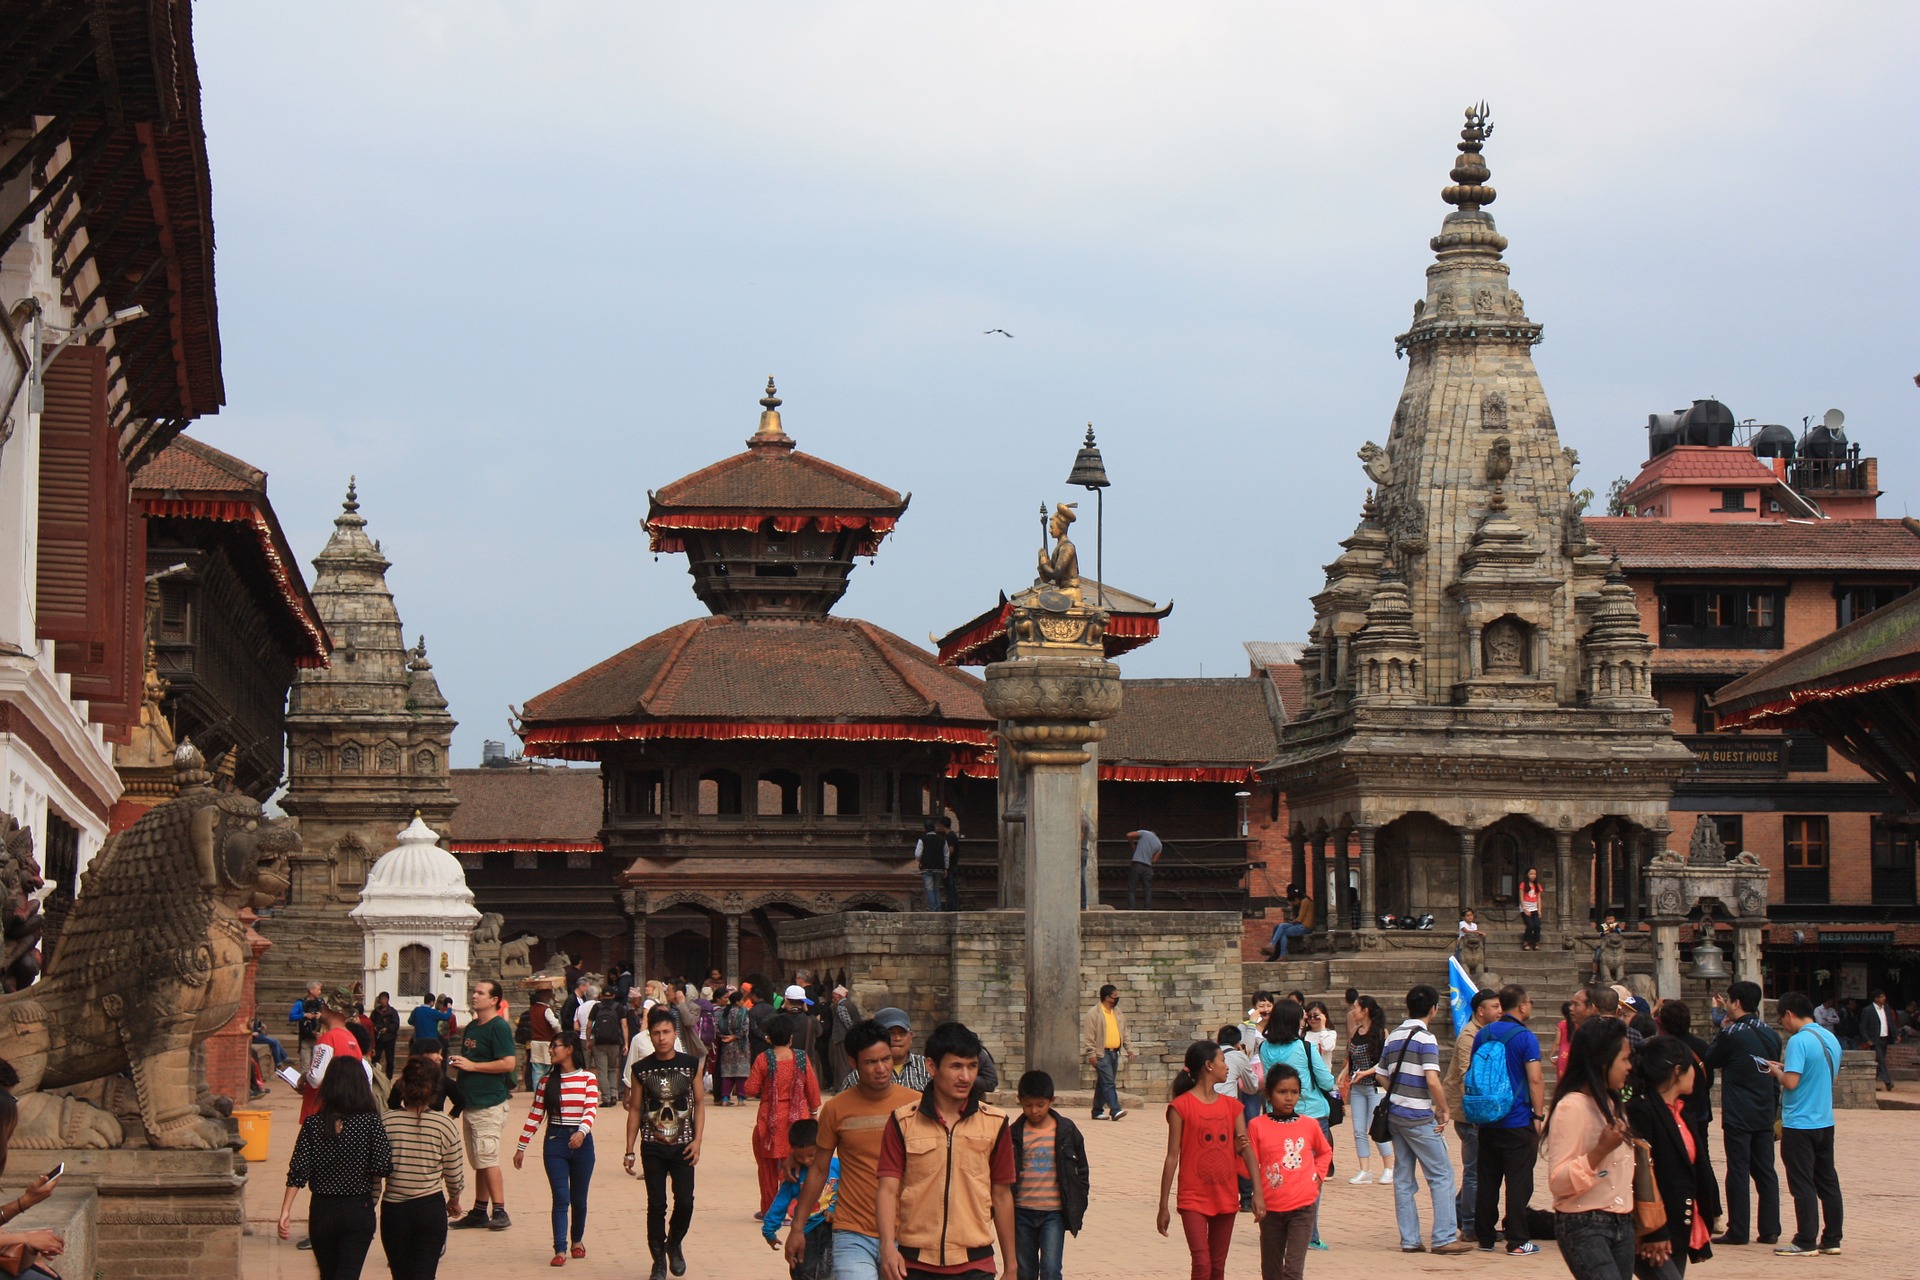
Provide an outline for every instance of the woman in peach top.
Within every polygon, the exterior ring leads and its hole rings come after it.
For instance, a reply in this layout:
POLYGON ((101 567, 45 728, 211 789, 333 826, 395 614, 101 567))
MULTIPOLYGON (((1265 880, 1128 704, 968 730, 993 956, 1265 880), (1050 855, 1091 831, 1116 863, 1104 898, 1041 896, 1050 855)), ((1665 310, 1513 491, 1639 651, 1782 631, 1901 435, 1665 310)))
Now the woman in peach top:
POLYGON ((1549 1186, 1554 1198, 1555 1234, 1568 1269, 1576 1280, 1632 1280, 1634 1273, 1633 1175, 1632 1134, 1620 1097, 1632 1064, 1624 1025, 1614 1018, 1595 1017, 1582 1024, 1572 1039, 1566 1070, 1557 1083, 1545 1135, 1549 1186))

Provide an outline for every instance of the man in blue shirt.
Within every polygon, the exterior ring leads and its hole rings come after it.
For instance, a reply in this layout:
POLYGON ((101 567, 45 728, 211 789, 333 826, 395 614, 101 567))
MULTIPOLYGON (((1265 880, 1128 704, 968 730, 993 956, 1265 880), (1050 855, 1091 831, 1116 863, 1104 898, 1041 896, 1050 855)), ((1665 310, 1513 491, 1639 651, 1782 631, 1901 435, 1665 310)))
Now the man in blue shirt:
POLYGON ((1505 1229, 1508 1256, 1525 1256, 1539 1253, 1539 1246, 1530 1240, 1526 1213, 1534 1190, 1534 1175, 1540 1131, 1546 1115, 1540 1044, 1525 1024, 1533 1011, 1527 990, 1512 984, 1499 991, 1502 1019, 1478 1031, 1474 1044, 1476 1057, 1492 1042, 1499 1042, 1505 1050, 1511 1105, 1503 1119, 1479 1126, 1475 1231, 1480 1251, 1496 1249, 1501 1183, 1507 1188, 1505 1229))
POLYGON ((1790 992, 1779 998, 1780 1022, 1789 1035, 1783 1061, 1769 1063, 1767 1070, 1783 1084, 1781 1153, 1795 1210, 1796 1230, 1791 1243, 1775 1249, 1776 1255, 1841 1254, 1843 1200, 1835 1163, 1833 1101, 1842 1049, 1834 1035, 1815 1021, 1813 1002, 1804 993, 1790 992))
POLYGON ((435 1001, 430 996, 409 1013, 408 1019, 414 1042, 430 1039, 445 1041, 445 1028, 452 1020, 451 1012, 438 1009, 435 1001))

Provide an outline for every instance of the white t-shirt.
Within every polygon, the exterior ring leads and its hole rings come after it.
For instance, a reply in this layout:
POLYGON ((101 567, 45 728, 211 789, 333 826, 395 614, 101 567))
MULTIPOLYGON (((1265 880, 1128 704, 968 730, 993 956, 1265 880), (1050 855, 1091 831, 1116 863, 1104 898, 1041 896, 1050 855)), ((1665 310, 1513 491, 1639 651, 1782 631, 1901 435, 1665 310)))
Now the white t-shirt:
POLYGON ((1338 1037, 1334 1029, 1328 1028, 1320 1031, 1303 1031, 1301 1037, 1316 1045, 1324 1060, 1331 1068, 1338 1037))
POLYGON ((598 999, 582 1000, 573 1015, 573 1029, 581 1038, 584 1043, 591 1043, 590 1020, 592 1012, 598 1003, 598 999))
POLYGON ((1458 931, 1459 934, 1475 933, 1479 932, 1478 922, 1463 920, 1459 922, 1458 931))

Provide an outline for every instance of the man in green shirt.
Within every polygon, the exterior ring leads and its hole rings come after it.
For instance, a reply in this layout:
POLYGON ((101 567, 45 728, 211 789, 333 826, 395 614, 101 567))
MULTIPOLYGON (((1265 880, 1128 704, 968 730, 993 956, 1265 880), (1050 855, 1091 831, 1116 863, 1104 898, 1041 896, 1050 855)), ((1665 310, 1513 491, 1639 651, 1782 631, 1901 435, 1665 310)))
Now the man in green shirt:
POLYGON ((447 1065, 456 1071, 467 1103, 462 1118, 469 1158, 475 1170, 476 1199, 472 1211, 455 1223, 454 1227, 504 1229, 511 1225, 504 1204, 504 1181, 499 1165, 499 1146, 513 1085, 517 1051, 502 989, 496 980, 476 980, 470 995, 472 1018, 462 1030, 458 1052, 448 1057, 447 1065))

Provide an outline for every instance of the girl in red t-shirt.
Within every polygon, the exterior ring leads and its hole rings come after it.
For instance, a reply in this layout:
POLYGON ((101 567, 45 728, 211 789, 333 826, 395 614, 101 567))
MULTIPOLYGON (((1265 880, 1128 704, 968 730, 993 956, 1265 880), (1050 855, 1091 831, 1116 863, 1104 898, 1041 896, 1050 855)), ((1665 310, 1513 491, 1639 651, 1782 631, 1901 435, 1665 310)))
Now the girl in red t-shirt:
POLYGON ((1313 1230, 1315 1204, 1332 1165, 1332 1148, 1318 1121, 1295 1115, 1301 1084, 1297 1069, 1280 1062, 1268 1070, 1263 1091, 1272 1114, 1256 1117, 1247 1127, 1250 1161, 1255 1169, 1254 1214, 1260 1225, 1262 1280, 1300 1280, 1313 1230))
POLYGON ((1248 1177, 1256 1176, 1247 1144, 1244 1111, 1235 1098, 1219 1094, 1215 1087, 1227 1078, 1226 1061, 1218 1045, 1211 1041, 1194 1041, 1186 1052, 1183 1070, 1176 1075, 1167 1112, 1169 1131, 1168 1147, 1162 1173, 1157 1228, 1164 1237, 1170 1230, 1168 1200, 1177 1170, 1180 1178, 1177 1204, 1191 1259, 1190 1280, 1222 1280, 1239 1203, 1238 1181, 1243 1169, 1248 1177))

